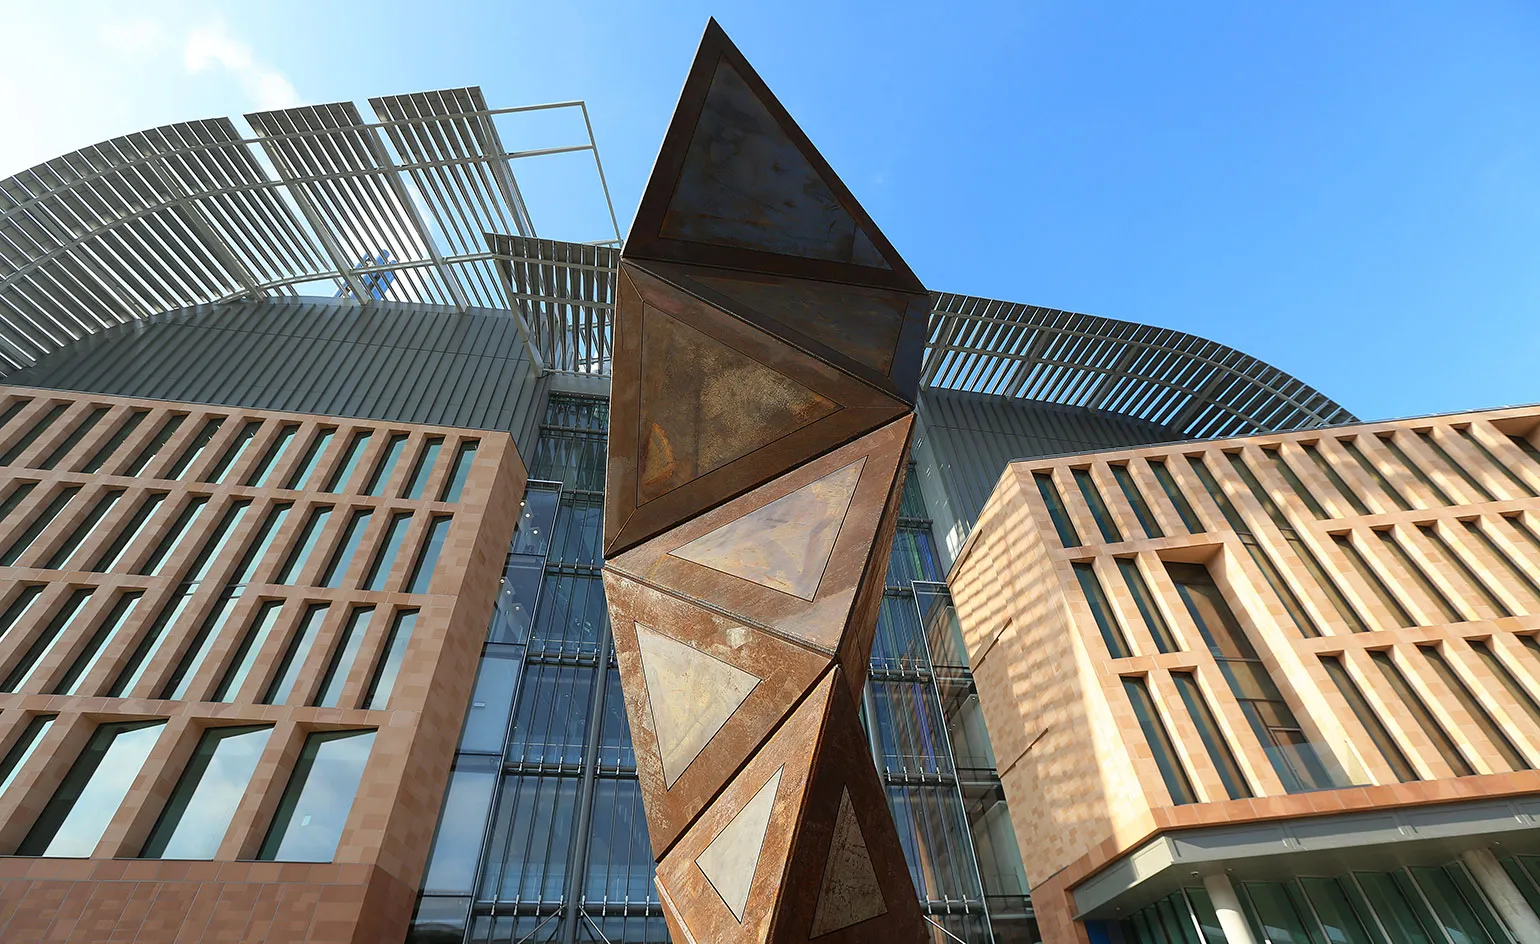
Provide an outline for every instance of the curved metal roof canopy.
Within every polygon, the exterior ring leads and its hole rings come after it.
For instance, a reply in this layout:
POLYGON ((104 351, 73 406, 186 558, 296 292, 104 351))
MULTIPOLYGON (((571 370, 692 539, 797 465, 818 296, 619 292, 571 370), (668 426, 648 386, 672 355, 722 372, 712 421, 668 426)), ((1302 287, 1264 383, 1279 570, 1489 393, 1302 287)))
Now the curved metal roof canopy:
MULTIPOLYGON (((492 110, 476 87, 370 99, 375 121, 367 121, 351 102, 246 115, 255 136, 245 137, 230 118, 176 124, 124 136, 55 159, 0 182, 0 378, 103 328, 195 305, 279 296, 337 294, 367 306, 375 300, 422 302, 458 310, 511 311, 533 359, 543 370, 607 376, 610 365, 618 229, 585 107, 581 101, 492 110), (573 152, 591 152, 613 235, 584 244, 538 238, 513 169, 517 160, 573 152), (497 118, 556 109, 580 112, 588 140, 567 146, 510 152, 502 145, 497 118)), ((1192 335, 1113 319, 949 293, 935 293, 921 385, 1078 406, 1137 417, 1185 437, 1212 437, 1352 422, 1352 414, 1298 379, 1234 349, 1192 335)))

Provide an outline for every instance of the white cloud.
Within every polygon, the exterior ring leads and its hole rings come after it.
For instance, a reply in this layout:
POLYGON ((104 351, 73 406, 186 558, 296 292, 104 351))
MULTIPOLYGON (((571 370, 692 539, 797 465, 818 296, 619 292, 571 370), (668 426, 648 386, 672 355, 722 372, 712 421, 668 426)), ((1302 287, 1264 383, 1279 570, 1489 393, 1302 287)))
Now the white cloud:
POLYGON ((213 69, 221 69, 231 74, 251 98, 256 108, 266 110, 294 107, 300 103, 298 93, 286 76, 258 60, 248 45, 230 36, 222 23, 194 29, 188 34, 183 57, 184 65, 189 73, 200 74, 213 69))

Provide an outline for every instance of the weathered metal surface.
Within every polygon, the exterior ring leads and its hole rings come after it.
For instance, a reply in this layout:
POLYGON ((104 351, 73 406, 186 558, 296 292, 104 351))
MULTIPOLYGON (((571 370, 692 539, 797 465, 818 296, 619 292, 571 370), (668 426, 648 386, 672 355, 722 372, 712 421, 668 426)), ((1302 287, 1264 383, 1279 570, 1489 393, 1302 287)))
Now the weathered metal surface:
POLYGON ((672 936, 683 942, 925 941, 927 931, 858 712, 906 468, 927 306, 921 285, 714 23, 708 29, 622 259, 617 309, 605 529, 605 586, 663 907, 672 936))

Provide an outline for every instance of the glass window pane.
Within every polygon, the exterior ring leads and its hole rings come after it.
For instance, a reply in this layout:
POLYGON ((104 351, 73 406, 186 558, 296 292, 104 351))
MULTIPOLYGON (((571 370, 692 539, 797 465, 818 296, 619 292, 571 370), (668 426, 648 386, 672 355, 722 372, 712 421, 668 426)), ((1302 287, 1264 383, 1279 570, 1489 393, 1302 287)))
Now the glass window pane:
POLYGON ((286 788, 270 831, 258 855, 259 860, 330 862, 334 857, 375 738, 375 731, 318 732, 309 736, 286 788))
MULTIPOLYGON (((1315 915, 1320 921, 1326 933, 1328 944, 1381 944, 1380 934, 1370 932, 1345 893, 1338 879, 1326 878, 1307 878, 1301 877, 1299 883, 1315 915)), ((1372 925, 1373 919, 1371 915, 1367 922, 1372 925)))
POLYGON ((566 885, 568 853, 573 837, 574 814, 580 777, 507 775, 504 779, 492 825, 487 866, 483 873, 479 897, 517 903, 562 903, 566 885))
POLYGON ((1384 927, 1394 944, 1447 944, 1447 940, 1441 932, 1434 931, 1435 923, 1433 917, 1423 904, 1421 897, 1413 890, 1410 898, 1387 873, 1369 872, 1353 873, 1351 882, 1344 880, 1344 886, 1356 902, 1360 897, 1384 927))
POLYGON ((361 431, 355 433, 351 439, 344 460, 333 472, 328 481, 324 490, 330 492, 344 490, 352 478, 371 438, 370 431, 361 431))
POLYGON ((34 674, 61 640, 68 635, 74 623, 83 611, 92 593, 92 589, 75 589, 33 640, 0 687, 2 692, 17 692, 33 686, 34 674))
POLYGON ((1276 472, 1288 482, 1295 495, 1301 500, 1317 519, 1327 519, 1329 514, 1281 455, 1277 447, 1263 447, 1262 453, 1276 472))
POLYGON ((47 585, 37 584, 24 587, 0 615, 0 636, 2 636, 17 624, 20 619, 28 612, 41 595, 47 585))
POLYGON ((625 706, 623 690, 618 667, 609 666, 602 710, 600 738, 597 766, 602 770, 617 771, 633 771, 636 763, 625 706))
MULTIPOLYGON (((521 504, 521 513, 510 550, 511 554, 539 556, 545 556, 549 549, 561 494, 559 489, 530 485, 521 504)), ((602 507, 592 502, 586 503, 600 509, 598 514, 602 515, 602 507)), ((577 513, 564 508, 565 513, 577 513)))
POLYGON ((456 762, 440 812, 440 817, 422 887, 422 894, 469 894, 473 891, 476 868, 479 860, 498 773, 496 762, 483 758, 461 758, 456 762))
POLYGON ((1132 652, 1091 563, 1087 562, 1074 562, 1072 566, 1102 637, 1113 659, 1129 657, 1132 652))
POLYGON ((184 579, 189 582, 198 582, 207 578, 212 567, 224 552, 234 534, 238 530, 246 512, 252 503, 249 499, 240 499, 232 502, 213 532, 206 541, 184 579))
POLYGON ((413 515, 409 512, 394 514, 391 518, 377 552, 363 583, 363 590, 386 590, 386 584, 401 550, 413 515))
POLYGON ((513 700, 522 665, 522 654, 514 647, 489 645, 482 656, 459 747, 462 752, 502 753, 504 747, 513 700))
POLYGON ((8 518, 15 510, 36 488, 37 482, 20 482, 8 493, 4 501, 0 505, 0 521, 8 518))
POLYGON ((336 643, 319 691, 312 704, 321 707, 337 707, 366 635, 367 628, 374 613, 374 606, 354 607, 336 643))
POLYGON ((1272 944, 1319 944, 1307 931, 1305 923, 1282 884, 1274 883, 1246 883, 1243 887, 1247 899, 1252 907, 1252 913, 1266 940, 1272 944))
POLYGON ((335 433, 335 428, 321 428, 315 435, 298 465, 285 483, 285 488, 297 490, 307 489, 312 484, 310 480, 335 433))
POLYGON ((54 469, 110 411, 111 407, 97 406, 90 411, 73 429, 69 435, 51 451, 38 467, 47 470, 54 469))
POLYGON ((70 667, 54 689, 54 693, 69 695, 80 694, 80 686, 130 619, 143 595, 143 591, 129 591, 121 594, 111 610, 102 620, 100 626, 77 655, 70 667))
POLYGON ((35 517, 29 525, 12 543, 0 558, 0 566, 13 566, 81 490, 81 486, 69 486, 61 489, 35 517))
POLYGON ((397 612, 383 653, 376 668, 363 704, 365 709, 383 709, 387 706, 408 647, 418 614, 418 610, 403 610, 397 612))
POLYGON ((257 569, 271 547, 282 527, 293 503, 276 503, 270 510, 266 519, 250 544, 246 553, 235 570, 232 580, 235 585, 245 585, 254 581, 257 569))
POLYGON ((1160 652, 1167 653, 1181 650, 1177 643, 1141 573, 1136 561, 1131 558, 1117 558, 1116 562, 1126 585, 1135 602, 1136 606, 1160 652))
POLYGON ((1321 656, 1322 664, 1354 714, 1363 726, 1387 763, 1401 782, 1410 782, 1421 779, 1394 738, 1370 705, 1338 656, 1321 656))
POLYGON ((186 698, 199 671, 240 601, 238 593, 232 590, 226 590, 191 640, 161 694, 164 699, 181 700, 186 698))
POLYGON ((107 492, 99 499, 87 515, 56 550, 44 566, 50 569, 67 569, 67 565, 81 545, 90 539, 103 519, 111 510, 124 493, 123 489, 115 489, 107 492))
POLYGON ((188 501, 160 542, 143 565, 136 572, 141 575, 160 576, 162 568, 175 552, 195 524, 210 500, 207 496, 195 496, 188 501))
POLYGON ((204 481, 216 484, 222 483, 230 470, 240 460, 262 426, 262 420, 250 420, 245 423, 232 441, 227 447, 219 460, 204 477, 204 481))
POLYGON ((145 496, 140 505, 128 522, 123 525, 114 539, 102 553, 96 564, 90 569, 95 572, 111 572, 123 557, 125 552, 143 532, 149 520, 167 497, 167 493, 150 493, 145 496))
POLYGON ((155 435, 144 445, 136 456, 120 474, 130 476, 140 476, 173 436, 187 418, 185 414, 173 414, 167 418, 155 435))
POLYGON ((443 437, 430 437, 426 441, 413 469, 403 497, 414 500, 421 499, 424 494, 428 480, 431 476, 443 443, 443 437))
MULTIPOLYGON (((1418 888, 1426 898, 1440 924, 1453 940, 1465 944, 1497 944, 1497 940, 1489 934, 1475 907, 1460 892, 1444 869, 1435 867, 1416 867, 1408 870, 1418 888)), ((1406 872, 1396 876, 1406 883, 1406 872)), ((1480 908, 1486 911, 1484 902, 1477 902, 1480 908)))
POLYGON ((133 410, 108 439, 79 470, 84 473, 91 474, 101 471, 105 464, 139 426, 148 415, 148 410, 133 410))
POLYGON ((391 434, 381 457, 375 466, 363 491, 364 494, 377 497, 382 495, 404 450, 408 438, 406 434, 391 434))
POLYGON ((1121 542, 1123 538, 1088 470, 1082 469, 1073 469, 1072 475, 1093 517, 1104 540, 1108 542, 1121 542))
POLYGON ((305 664, 318 636, 328 608, 328 604, 312 604, 307 609, 279 665, 274 678, 262 700, 263 704, 281 705, 287 703, 294 691, 305 664))
POLYGON ((406 592, 417 594, 427 593, 431 584, 434 571, 448 534, 452 520, 451 516, 435 516, 430 522, 419 554, 406 588, 406 592))
POLYGON ((275 583, 289 585, 293 585, 306 566, 325 529, 326 524, 332 511, 331 506, 322 506, 313 510, 297 542, 275 579, 275 583))
POLYGON ((1050 473, 1040 472, 1033 474, 1038 490, 1045 504, 1060 541, 1064 547, 1078 547, 1081 542, 1078 534, 1064 506, 1059 492, 1050 473))
POLYGON ((284 601, 272 600, 262 603, 235 653, 231 663, 215 692, 212 701, 225 702, 234 700, 247 680, 258 657, 277 624, 284 601))
POLYGON ((214 437, 223 422, 223 417, 216 417, 206 421, 176 460, 162 477, 172 479, 180 479, 194 462, 200 457, 214 437))
POLYGON ((604 779, 596 781, 593 802, 593 812, 589 825, 588 854, 583 887, 584 902, 591 907, 608 905, 623 906, 629 903, 657 900, 653 884, 654 868, 639 785, 635 779, 604 779))
POLYGON ((1445 686, 1455 697, 1469 716, 1513 770, 1518 771, 1531 769, 1528 762, 1495 719, 1487 710, 1436 646, 1420 646, 1416 648, 1428 662, 1445 686))
POLYGON ((254 487, 265 487, 269 485, 271 476, 287 448, 299 430, 299 424, 286 424, 281 428, 257 465, 248 476, 245 484, 254 487))
POLYGON ((456 502, 460 501, 464 486, 473 465, 478 446, 478 440, 468 440, 461 443, 455 458, 441 500, 447 502, 456 502))
POLYGON ((1406 706, 1447 764, 1454 770, 1456 776, 1471 776, 1475 772, 1439 722, 1427 707, 1419 694, 1415 691, 1387 652, 1375 651, 1369 653, 1370 659, 1378 668, 1387 682, 1406 706))
POLYGON ((1122 683, 1173 802, 1179 804, 1198 802, 1196 794, 1179 759, 1174 745, 1148 689, 1146 680, 1142 677, 1124 677, 1122 683))
POLYGON ((1173 672, 1172 676, 1193 723, 1216 768, 1230 798, 1239 799, 1253 796, 1245 776, 1238 763, 1193 673, 1173 672))
POLYGON ((0 798, 3 796, 38 748, 57 716, 53 715, 42 715, 32 718, 15 743, 0 760, 0 798))
POLYGON ((62 402, 54 404, 30 427, 28 431, 0 456, 0 465, 10 465, 17 459, 63 414, 70 404, 62 402))
POLYGON ((321 579, 321 586, 332 588, 341 587, 372 517, 372 511, 366 509, 355 511, 351 517, 321 579))
POLYGON ((1206 530, 1201 520, 1170 472, 1163 460, 1151 459, 1146 461, 1188 531, 1193 534, 1201 534, 1206 530))
POLYGON ((586 742, 587 723, 596 671, 593 666, 533 664, 526 667, 512 730, 508 737, 507 760, 512 763, 559 765, 576 765, 582 762, 586 742))
POLYGON ((156 620, 141 639, 108 693, 110 697, 120 697, 133 691, 170 635, 168 631, 177 622, 192 600, 196 587, 183 587, 164 604, 156 620))
POLYGON ((213 729, 205 732, 141 853, 144 858, 204 860, 214 859, 272 732, 271 726, 244 726, 213 729))
POLYGON ((1357 514, 1366 515, 1371 513, 1370 509, 1345 481, 1315 443, 1301 443, 1301 448, 1311 459, 1316 466, 1346 500, 1357 514))
POLYGON ((164 721, 101 724, 16 851, 20 856, 90 857, 152 749, 164 725, 164 721))

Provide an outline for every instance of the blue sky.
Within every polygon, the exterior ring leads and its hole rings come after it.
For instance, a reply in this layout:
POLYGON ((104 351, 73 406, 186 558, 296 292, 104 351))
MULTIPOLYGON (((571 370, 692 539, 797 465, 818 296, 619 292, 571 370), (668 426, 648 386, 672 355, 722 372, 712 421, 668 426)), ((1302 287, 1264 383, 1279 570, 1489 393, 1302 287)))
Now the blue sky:
MULTIPOLYGON (((1007 3, 396 3, 89 3, 66 0, 10 10, 8 54, 0 64, 0 176, 106 137, 170 121, 432 88, 480 84, 494 106, 585 98, 624 230, 632 214, 706 16, 717 16, 927 285, 1161 325, 1217 339, 1297 374, 1366 419, 1540 401, 1540 3, 1508 2, 1101 3, 1083 0, 1007 3)), ((568 206, 593 197, 590 184, 557 172, 533 208, 544 233, 588 237, 592 219, 564 218, 568 206)), ((535 127, 524 147, 571 130, 535 127)))

